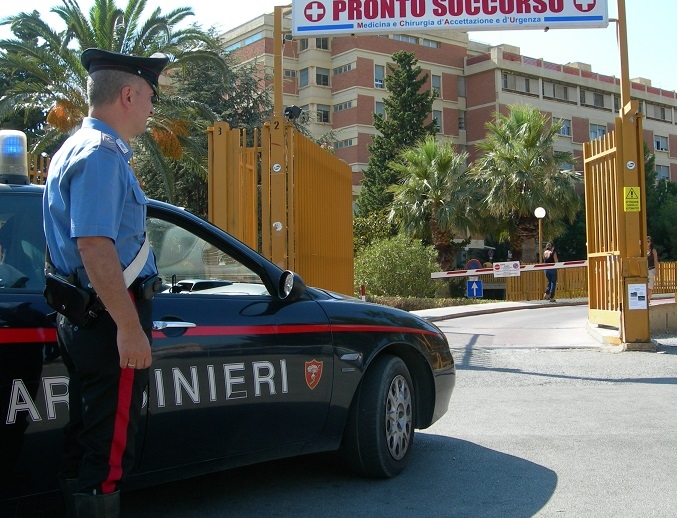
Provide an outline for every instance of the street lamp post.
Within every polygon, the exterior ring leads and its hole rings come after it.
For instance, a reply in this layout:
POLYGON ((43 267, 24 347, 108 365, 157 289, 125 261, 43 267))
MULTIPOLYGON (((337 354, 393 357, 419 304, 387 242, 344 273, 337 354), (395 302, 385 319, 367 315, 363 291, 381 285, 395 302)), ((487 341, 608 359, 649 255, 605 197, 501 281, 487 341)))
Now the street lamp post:
POLYGON ((538 248, 539 254, 538 259, 538 263, 542 263, 542 220, 546 214, 545 208, 541 207, 537 207, 534 212, 534 214, 538 220, 538 248))

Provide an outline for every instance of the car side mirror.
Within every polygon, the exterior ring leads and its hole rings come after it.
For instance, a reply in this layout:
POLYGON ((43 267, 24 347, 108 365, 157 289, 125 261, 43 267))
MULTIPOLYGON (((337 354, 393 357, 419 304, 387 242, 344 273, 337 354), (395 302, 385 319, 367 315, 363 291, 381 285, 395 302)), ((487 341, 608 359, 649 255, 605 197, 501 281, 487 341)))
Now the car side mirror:
POLYGON ((281 300, 289 301, 293 301, 301 297, 306 292, 306 285, 299 275, 286 269, 281 275, 278 284, 278 294, 281 300))

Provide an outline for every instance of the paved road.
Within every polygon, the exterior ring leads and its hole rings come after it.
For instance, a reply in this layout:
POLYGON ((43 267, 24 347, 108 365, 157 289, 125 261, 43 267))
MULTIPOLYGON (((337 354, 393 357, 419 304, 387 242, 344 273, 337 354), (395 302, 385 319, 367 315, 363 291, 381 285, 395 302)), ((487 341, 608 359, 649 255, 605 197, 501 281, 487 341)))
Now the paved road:
POLYGON ((402 516, 407 517, 676 517, 676 336, 661 338, 656 353, 640 352, 609 353, 581 329, 579 309, 564 307, 465 317, 437 322, 449 335, 458 363, 458 380, 450 411, 434 427, 416 434, 416 452, 408 469, 401 476, 385 481, 359 480, 341 471, 331 456, 319 455, 249 467, 123 495, 123 508, 125 517, 291 517, 315 515, 326 517, 402 516))
POLYGON ((476 348, 498 347, 557 348, 600 348, 601 343, 588 332, 586 327, 588 307, 580 305, 570 306, 546 306, 537 309, 501 312, 437 321, 436 323, 447 335, 451 348, 471 352, 476 348))

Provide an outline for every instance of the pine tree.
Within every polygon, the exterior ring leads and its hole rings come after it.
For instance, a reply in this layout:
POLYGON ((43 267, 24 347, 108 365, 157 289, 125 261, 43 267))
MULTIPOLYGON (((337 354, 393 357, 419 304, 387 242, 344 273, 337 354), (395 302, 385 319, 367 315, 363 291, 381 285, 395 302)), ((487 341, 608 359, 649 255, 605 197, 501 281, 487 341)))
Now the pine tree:
POLYGON ((384 85, 390 95, 384 99, 385 116, 374 114, 374 126, 380 133, 374 136, 372 144, 367 146, 370 153, 368 166, 364 173, 361 191, 357 201, 359 216, 365 216, 372 212, 382 210, 390 206, 394 193, 386 191, 388 187, 398 182, 398 174, 389 166, 402 150, 415 144, 426 136, 436 134, 436 121, 425 124, 425 120, 430 116, 434 97, 430 90, 422 91, 422 87, 428 81, 428 74, 422 74, 422 70, 413 54, 405 51, 400 51, 392 55, 395 64, 388 64, 388 73, 384 79, 384 85))

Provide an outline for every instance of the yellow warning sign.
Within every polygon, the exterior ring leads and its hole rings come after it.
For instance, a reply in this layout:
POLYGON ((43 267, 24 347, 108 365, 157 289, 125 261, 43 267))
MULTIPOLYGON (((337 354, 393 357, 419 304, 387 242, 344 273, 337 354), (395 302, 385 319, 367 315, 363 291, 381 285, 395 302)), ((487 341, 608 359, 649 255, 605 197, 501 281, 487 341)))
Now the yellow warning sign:
POLYGON ((624 187, 624 212, 640 212, 640 187, 624 187))

